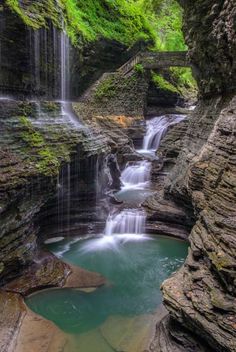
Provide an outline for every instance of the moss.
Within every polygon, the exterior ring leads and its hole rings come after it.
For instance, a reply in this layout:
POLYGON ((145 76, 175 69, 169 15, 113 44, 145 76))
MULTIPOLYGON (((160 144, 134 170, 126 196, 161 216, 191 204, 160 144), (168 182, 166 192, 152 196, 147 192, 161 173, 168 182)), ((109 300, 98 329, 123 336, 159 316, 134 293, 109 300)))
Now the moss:
POLYGON ((44 111, 45 109, 45 111, 50 113, 51 112, 60 112, 61 107, 60 106, 59 104, 52 101, 47 101, 49 102, 43 102, 42 107, 44 111))
POLYGON ((108 78, 102 81, 97 88, 95 94, 95 98, 96 100, 100 100, 104 98, 110 98, 115 96, 115 88, 116 86, 113 77, 108 77, 108 78))
POLYGON ((229 271, 230 271, 230 269, 228 269, 233 267, 231 259, 223 253, 216 253, 212 252, 214 253, 209 253, 209 257, 212 262, 215 266, 218 271, 224 271, 222 270, 229 271))
POLYGON ((179 90, 183 91, 183 94, 185 90, 192 90, 193 92, 197 92, 198 89, 196 80, 194 79, 191 68, 186 67, 171 67, 170 70, 170 72, 174 80, 176 81, 179 88, 179 90))
POLYGON ((144 68, 142 64, 136 64, 134 68, 135 72, 140 73, 138 74, 143 74, 144 72, 144 68))
POLYGON ((153 6, 153 0, 88 0, 84 1, 70 0, 46 0, 26 2, 22 8, 19 0, 6 0, 6 4, 16 13, 19 15, 26 25, 36 29, 47 26, 49 18, 59 29, 64 27, 73 44, 78 46, 81 41, 93 41, 102 37, 111 40, 115 40, 128 46, 130 46, 140 40, 148 42, 153 50, 184 50, 185 46, 182 31, 182 10, 176 0, 161 0, 159 7, 153 6))
POLYGON ((52 149, 47 146, 44 138, 39 132, 35 130, 33 126, 29 120, 26 116, 18 117, 23 128, 21 135, 22 140, 26 143, 27 147, 27 154, 32 156, 30 157, 31 161, 34 161, 36 166, 40 173, 49 176, 57 174, 60 164, 58 159, 52 149))
POLYGON ((17 0, 6 0, 6 3, 14 12, 18 14, 26 25, 31 27, 35 29, 35 30, 43 27, 47 27, 48 20, 51 20, 57 28, 61 28, 61 12, 62 8, 60 6, 58 7, 56 0, 46 0, 48 1, 43 0, 39 2, 33 2, 26 5, 24 9, 20 6, 20 2, 17 0))
POLYGON ((152 72, 152 80, 156 87, 166 91, 168 91, 172 93, 179 93, 179 90, 171 83, 165 79, 162 75, 152 72))
POLYGON ((28 116, 33 115, 34 111, 34 109, 31 103, 26 101, 24 102, 20 102, 19 105, 19 113, 23 116, 28 116))

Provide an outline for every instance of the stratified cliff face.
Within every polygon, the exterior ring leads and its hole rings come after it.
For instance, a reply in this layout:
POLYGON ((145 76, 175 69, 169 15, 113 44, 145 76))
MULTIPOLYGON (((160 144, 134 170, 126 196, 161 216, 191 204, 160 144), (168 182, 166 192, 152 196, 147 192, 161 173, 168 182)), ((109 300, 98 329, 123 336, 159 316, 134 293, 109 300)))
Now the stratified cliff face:
POLYGON ((236 113, 236 98, 234 97, 220 113, 207 141, 196 155, 192 157, 184 179, 187 195, 191 200, 196 212, 197 221, 190 235, 191 247, 189 255, 183 268, 163 285, 164 301, 167 307, 178 321, 198 335, 213 347, 215 351, 236 351, 236 344, 235 325, 236 321, 235 312, 235 276, 236 260, 235 256, 236 242, 235 234, 236 228, 235 216, 236 212, 236 165, 235 161, 236 149, 236 123, 235 119, 236 113))
POLYGON ((22 270, 36 258, 39 248, 37 244, 38 240, 39 228, 41 227, 41 236, 46 236, 42 226, 47 223, 47 227, 54 225, 54 216, 57 220, 56 231, 63 230, 70 225, 72 208, 69 204, 76 198, 75 208, 82 207, 81 200, 85 197, 95 199, 97 190, 96 179, 103 179, 104 166, 107 161, 106 156, 110 150, 107 146, 107 140, 104 135, 96 136, 89 131, 87 126, 80 127, 73 124, 67 116, 62 114, 60 105, 52 102, 38 103, 32 103, 3 100, 0 104, 0 220, 0 277, 1 285, 20 274, 22 270), (46 215, 41 215, 40 222, 36 222, 36 216, 49 199, 54 200, 46 215))
POLYGON ((157 338, 154 344, 157 351, 236 351, 236 317, 235 313, 236 301, 236 160, 236 98, 235 91, 236 11, 234 1, 216 1, 182 1, 185 12, 185 29, 187 41, 190 47, 190 58, 195 65, 202 98, 191 118, 182 149, 174 169, 170 176, 166 190, 166 196, 171 197, 194 209, 196 221, 190 236, 191 245, 186 263, 181 270, 163 284, 164 302, 171 314, 170 321, 163 321, 157 334, 157 338), (189 338, 191 334, 196 337, 197 342, 201 341, 204 345, 189 343, 189 338))

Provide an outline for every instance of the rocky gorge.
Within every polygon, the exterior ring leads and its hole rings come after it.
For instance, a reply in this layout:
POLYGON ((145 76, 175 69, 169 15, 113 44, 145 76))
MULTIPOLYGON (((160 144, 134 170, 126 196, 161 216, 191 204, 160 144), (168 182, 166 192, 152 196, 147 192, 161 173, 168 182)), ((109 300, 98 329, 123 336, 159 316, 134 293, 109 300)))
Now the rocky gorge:
MULTIPOLYGON (((41 289, 59 287, 89 290, 107 285, 107 278, 100 274, 66 263, 49 251, 45 244, 48 239, 64 237, 73 239, 77 234, 92 236, 103 231, 110 209, 115 205, 121 212, 127 208, 114 194, 120 189, 122 171, 129 165, 146 160, 139 152, 146 129, 145 121, 155 116, 179 114, 188 117, 169 127, 158 149, 158 159, 147 156, 152 165, 151 176, 151 194, 142 201, 141 207, 146 213, 146 233, 174 237, 190 241, 188 256, 183 266, 162 284, 163 301, 168 313, 164 310, 153 316, 144 317, 145 326, 152 325, 152 334, 145 346, 140 347, 134 335, 127 344, 116 344, 113 337, 102 332, 113 350, 137 351, 236 351, 235 282, 235 241, 236 183, 235 162, 236 149, 235 128, 236 105, 235 96, 236 9, 233 1, 198 0, 193 4, 180 0, 184 13, 184 29, 189 58, 199 89, 197 106, 194 110, 188 108, 196 98, 156 85, 150 73, 137 67, 126 77, 117 69, 135 53, 137 44, 128 49, 126 45, 104 39, 77 49, 68 42, 66 35, 50 19, 48 29, 31 30, 4 2, 1 6, 0 72, 1 81, 0 118, 0 277, 1 340, 0 347, 1 352, 22 351, 77 351, 78 345, 55 325, 31 311, 24 303, 24 297, 41 289), (20 34, 15 44, 17 28, 20 34)), ((26 12, 28 4, 23 0, 23 8, 26 12)), ((163 70, 163 76, 169 78, 169 73, 163 70)), ((125 324, 121 318, 118 325, 125 324)), ((103 352, 108 350, 104 343, 103 352)))

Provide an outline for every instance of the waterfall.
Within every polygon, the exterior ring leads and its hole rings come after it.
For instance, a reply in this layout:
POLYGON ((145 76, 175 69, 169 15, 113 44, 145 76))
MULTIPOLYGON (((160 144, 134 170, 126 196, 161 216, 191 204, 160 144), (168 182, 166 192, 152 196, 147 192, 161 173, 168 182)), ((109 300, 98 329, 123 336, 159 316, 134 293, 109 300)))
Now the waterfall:
POLYGON ((60 52, 61 58, 61 73, 60 71, 61 77, 61 98, 62 102, 68 101, 69 97, 69 93, 70 75, 70 57, 69 55, 70 49, 69 39, 63 30, 60 35, 60 48, 61 54, 60 52))
POLYGON ((60 91, 61 95, 61 111, 63 115, 67 118, 69 122, 73 124, 75 128, 81 128, 82 126, 79 120, 78 121, 78 117, 73 110, 71 101, 70 103, 69 101, 70 97, 70 44, 69 39, 66 34, 65 31, 61 31, 60 36, 60 72, 60 81, 61 87, 60 91))
MULTIPOLYGON (((82 247, 82 251, 86 252, 110 249, 117 251, 121 248, 118 244, 128 241, 146 240, 150 239, 145 233, 146 213, 138 208, 139 209, 126 209, 114 214, 114 208, 107 219, 104 231, 101 237, 92 239, 82 247)), ((140 190, 143 192, 145 188, 149 186, 151 175, 151 162, 147 160, 143 160, 130 163, 127 164, 121 175, 120 179, 123 186, 120 192, 124 191, 129 194, 130 190, 135 192, 138 194, 140 190)), ((167 131, 168 127, 177 123, 185 119, 185 116, 181 115, 171 115, 158 117, 151 120, 147 121, 147 132, 144 138, 143 146, 147 152, 147 150, 156 151, 159 147, 161 140, 167 131)))
POLYGON ((140 241, 149 240, 150 238, 144 234, 145 230, 145 226, 146 216, 144 212, 136 209, 129 209, 121 211, 119 214, 113 215, 109 215, 106 225, 103 237, 92 239, 84 245, 82 247, 82 252, 94 252, 92 251, 111 249, 116 251, 120 250, 119 244, 124 242, 131 241, 140 241))
POLYGON ((131 165, 128 164, 127 166, 121 174, 121 179, 122 185, 126 188, 133 188, 131 187, 138 188, 142 188, 148 186, 150 178, 151 167, 151 163, 147 161, 141 161, 131 165))
POLYGON ((159 147, 161 140, 165 134, 168 128, 168 119, 164 116, 165 117, 155 118, 147 122, 147 132, 144 138, 143 145, 143 149, 146 150, 157 150, 159 147))
POLYGON ((145 223, 146 217, 144 212, 134 209, 135 210, 129 209, 128 210, 124 210, 120 213, 117 215, 110 215, 107 220, 105 230, 105 234, 106 236, 110 236, 116 234, 133 234, 137 235, 139 234, 143 234, 145 230, 145 223))
POLYGON ((146 150, 150 150, 157 151, 160 145, 162 139, 165 135, 167 131, 170 126, 176 124, 185 119, 186 115, 173 115, 165 116, 167 115, 163 116, 162 116, 154 118, 148 121, 147 122, 147 132, 144 138, 143 145, 143 150, 148 151, 146 150))
MULTIPOLYGON (((51 33, 47 28, 42 28, 38 30, 30 29, 29 33, 30 43, 30 54, 31 76, 31 87, 33 95, 40 96, 44 95, 47 99, 53 96, 53 86, 52 82, 53 82, 56 87, 57 78, 56 80, 57 74, 54 76, 55 72, 55 68, 54 66, 58 67, 58 63, 54 61, 54 54, 51 50, 50 46, 51 42, 57 41, 57 38, 51 37, 51 33), (53 71, 53 77, 49 78, 53 71)), ((55 56, 58 57, 58 52, 55 56)))

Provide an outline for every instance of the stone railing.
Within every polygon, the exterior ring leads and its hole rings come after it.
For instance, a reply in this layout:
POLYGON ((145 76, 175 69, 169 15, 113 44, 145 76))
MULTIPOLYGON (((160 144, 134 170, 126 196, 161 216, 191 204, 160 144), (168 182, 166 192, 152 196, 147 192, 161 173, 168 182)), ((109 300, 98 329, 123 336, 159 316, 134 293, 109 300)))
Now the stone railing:
POLYGON ((117 70, 125 75, 132 71, 137 64, 142 64, 143 68, 148 70, 168 67, 175 66, 186 67, 190 66, 187 57, 187 52, 175 51, 177 52, 167 52, 154 52, 156 53, 148 52, 139 52, 127 62, 117 70))
POLYGON ((128 74, 131 70, 133 70, 136 64, 138 64, 142 62, 143 55, 146 54, 143 52, 138 52, 137 54, 128 61, 122 66, 117 70, 124 75, 128 74))

